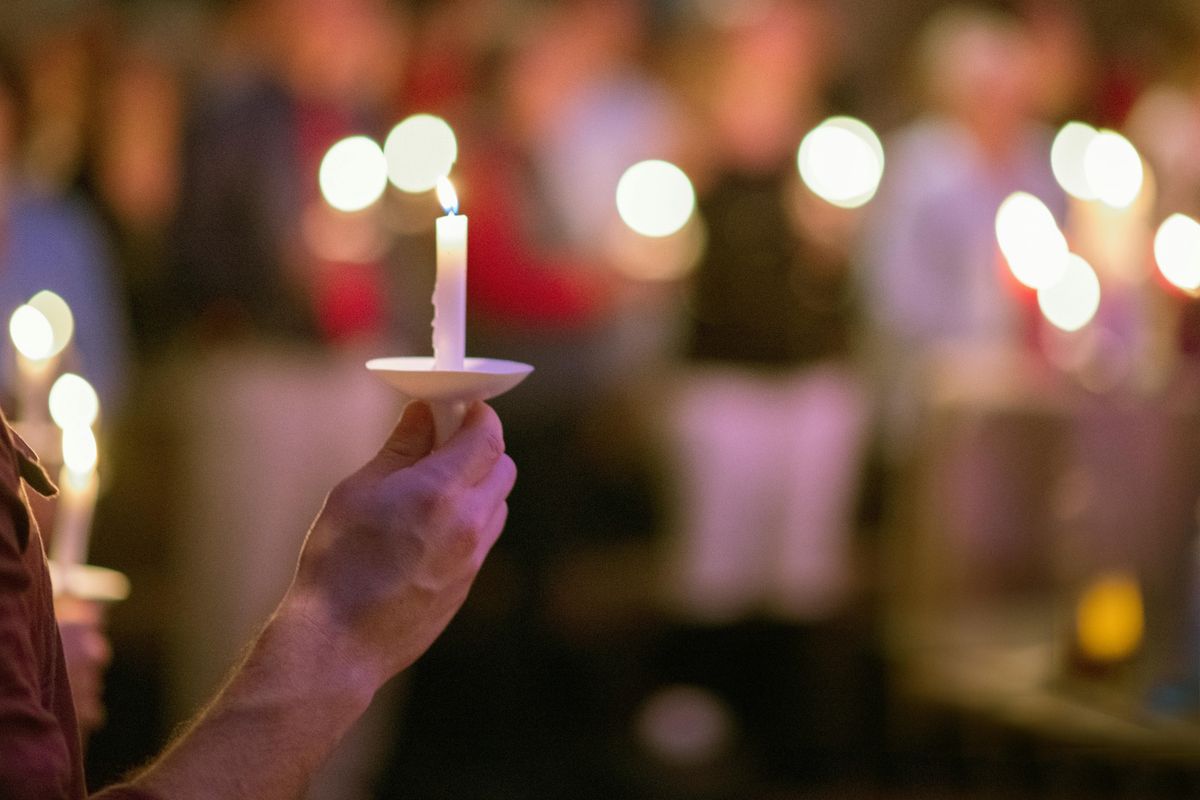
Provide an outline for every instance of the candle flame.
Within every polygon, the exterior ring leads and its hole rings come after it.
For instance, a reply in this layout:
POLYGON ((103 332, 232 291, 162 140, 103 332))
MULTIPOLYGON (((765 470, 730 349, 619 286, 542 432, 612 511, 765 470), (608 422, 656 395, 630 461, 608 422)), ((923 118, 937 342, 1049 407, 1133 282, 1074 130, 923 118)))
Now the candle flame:
POLYGON ((83 425, 74 425, 65 429, 62 436, 62 452, 63 462, 68 472, 81 483, 95 470, 98 459, 98 449, 95 436, 90 427, 83 425))
POLYGON ((54 331, 50 322, 41 311, 27 304, 17 308, 11 316, 9 325, 10 335, 17 350, 30 361, 42 361, 51 357, 54 353, 54 331))
POLYGON ((91 427, 99 416, 99 400, 96 392, 87 380, 74 373, 64 373, 54 383, 49 394, 49 406, 52 419, 63 430, 76 426, 91 427))
POLYGON ((457 194, 452 183, 447 177, 443 176, 438 179, 437 184, 437 195, 440 203, 448 215, 456 215, 458 212, 459 203, 457 194))

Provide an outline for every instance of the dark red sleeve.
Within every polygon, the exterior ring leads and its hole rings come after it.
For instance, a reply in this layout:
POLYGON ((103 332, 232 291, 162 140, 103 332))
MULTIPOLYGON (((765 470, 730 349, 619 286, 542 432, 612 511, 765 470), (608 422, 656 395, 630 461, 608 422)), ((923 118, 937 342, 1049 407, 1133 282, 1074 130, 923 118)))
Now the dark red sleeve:
POLYGON ((76 800, 82 793, 81 771, 77 763, 78 748, 67 737, 78 736, 73 728, 67 731, 56 711, 61 691, 70 691, 56 682, 57 666, 49 646, 58 647, 53 612, 41 580, 45 575, 31 573, 31 563, 44 571, 41 552, 32 553, 33 546, 40 550, 40 538, 31 536, 31 520, 21 486, 21 461, 6 423, 0 415, 0 783, 4 797, 13 800, 76 800))
POLYGON ((126 786, 115 786, 104 790, 97 794, 91 796, 88 800, 164 800, 158 796, 141 790, 126 786))

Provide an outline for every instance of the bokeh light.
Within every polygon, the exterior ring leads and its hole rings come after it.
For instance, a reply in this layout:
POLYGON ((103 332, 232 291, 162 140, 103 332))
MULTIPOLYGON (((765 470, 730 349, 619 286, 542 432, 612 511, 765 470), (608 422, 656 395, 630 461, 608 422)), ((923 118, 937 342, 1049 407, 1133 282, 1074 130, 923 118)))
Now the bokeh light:
POLYGON ((54 382, 49 395, 49 405, 51 417, 58 426, 64 430, 76 426, 92 427, 99 415, 99 400, 96 392, 87 380, 74 373, 64 373, 54 382))
POLYGON ((1069 194, 1081 200, 1096 200, 1096 194, 1089 183, 1085 166, 1085 158, 1089 147, 1096 138, 1099 132, 1092 126, 1082 122, 1072 121, 1063 126, 1055 137, 1051 152, 1052 170, 1060 186, 1069 194))
POLYGON ((677 766, 692 766, 716 760, 729 747, 733 730, 733 714, 724 701, 706 688, 689 685, 677 685, 661 689, 647 700, 640 711, 636 723, 641 745, 658 759, 677 766))
POLYGON ((9 330, 12 341, 20 354, 31 361, 40 361, 50 358, 54 351, 54 331, 50 322, 42 312, 28 305, 22 305, 16 309, 10 318, 9 330))
POLYGON ((1009 196, 1001 205, 996 215, 995 226, 998 243, 1013 275, 1024 285, 1036 289, 1051 285, 1060 279, 1066 267, 1069 253, 1067 241, 1050 210, 1040 199, 1026 192, 1018 192, 1009 196))
POLYGON ((1092 320, 1099 308, 1101 293, 1099 280, 1092 266, 1078 254, 1069 254, 1062 275, 1052 284, 1038 289, 1038 304, 1045 318, 1059 329, 1069 332, 1080 330, 1092 320))
POLYGON ((345 212, 355 212, 366 208, 378 200, 386 188, 387 180, 387 164, 382 151, 374 141, 365 136, 354 136, 342 140, 333 145, 323 158, 319 172, 319 182, 323 197, 335 209, 345 212))
POLYGON ((53 333, 53 342, 50 355, 56 355, 66 348, 74 333, 75 325, 73 315, 66 301, 54 292, 48 290, 44 290, 34 295, 29 301, 28 305, 40 311, 50 323, 53 333))
POLYGON ((1164 220, 1157 231, 1154 241, 1154 253, 1159 270, 1169 283, 1190 293, 1200 288, 1200 222, 1186 215, 1177 213, 1164 220))
POLYGON ((1100 577, 1085 589, 1078 604, 1076 618, 1077 639, 1081 651, 1093 660, 1107 662, 1124 660, 1132 655, 1141 643, 1144 631, 1144 608, 1140 586, 1131 575, 1114 573, 1100 577))
POLYGON ((1130 206, 1141 191, 1144 175, 1142 160, 1135 147, 1122 134, 1109 130, 1100 130, 1088 145, 1084 157, 1084 167, 1087 183, 1097 199, 1109 206, 1120 209, 1130 206))
POLYGON ((631 166, 621 177, 616 190, 616 205, 621 218, 631 229, 644 236, 661 237, 670 235, 680 230, 689 220, 695 210, 695 193, 690 180, 679 167, 663 160, 646 160, 631 166))
POLYGON ((62 450, 63 462, 69 472, 75 476, 87 476, 96 468, 98 457, 98 447, 94 433, 90 427, 85 425, 71 425, 63 430, 62 437, 62 450))
POLYGON ((444 119, 428 114, 417 114, 407 118, 395 126, 386 138, 383 151, 386 159, 388 177, 398 189, 411 193, 425 192, 434 188, 439 178, 447 176, 457 159, 458 151, 457 140, 452 128, 444 119))
POLYGON ((874 197, 883 174, 885 162, 882 144, 873 130, 863 122, 849 117, 835 117, 826 120, 807 134, 802 141, 797 156, 797 163, 802 178, 811 191, 828 202, 840 207, 851 208, 862 206, 874 197))

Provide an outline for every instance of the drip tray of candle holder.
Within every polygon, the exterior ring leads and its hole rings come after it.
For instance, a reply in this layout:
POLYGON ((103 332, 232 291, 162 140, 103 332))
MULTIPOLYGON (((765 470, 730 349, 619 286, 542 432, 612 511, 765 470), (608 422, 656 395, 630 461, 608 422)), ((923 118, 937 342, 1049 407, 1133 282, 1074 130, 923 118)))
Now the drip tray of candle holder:
POLYGON ((434 402, 470 402, 487 400, 509 391, 520 383, 534 370, 529 364, 496 359, 466 358, 462 370, 435 369, 433 357, 391 357, 373 359, 365 365, 409 398, 434 402))
POLYGON ((440 446, 460 427, 468 404, 493 398, 512 389, 533 371, 533 367, 523 363, 494 359, 466 358, 462 370, 436 369, 433 357, 395 357, 375 359, 367 362, 367 368, 375 372, 410 399, 428 401, 431 405, 435 423, 435 446, 440 446))
POLYGON ((68 594, 84 600, 113 603, 125 600, 130 593, 130 584, 128 579, 123 573, 110 569, 88 564, 63 565, 51 560, 49 566, 53 590, 56 594, 68 594))

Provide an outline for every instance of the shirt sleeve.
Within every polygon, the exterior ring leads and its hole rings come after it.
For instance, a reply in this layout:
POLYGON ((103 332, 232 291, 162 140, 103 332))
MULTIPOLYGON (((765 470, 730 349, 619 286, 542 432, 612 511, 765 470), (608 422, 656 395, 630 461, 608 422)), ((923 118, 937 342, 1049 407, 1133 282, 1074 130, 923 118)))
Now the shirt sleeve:
POLYGON ((92 795, 88 800, 165 800, 158 795, 150 793, 140 789, 125 785, 121 785, 108 788, 96 794, 92 795))

